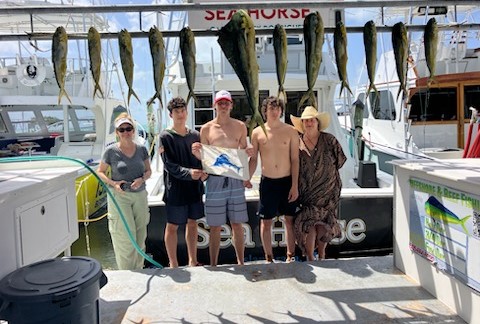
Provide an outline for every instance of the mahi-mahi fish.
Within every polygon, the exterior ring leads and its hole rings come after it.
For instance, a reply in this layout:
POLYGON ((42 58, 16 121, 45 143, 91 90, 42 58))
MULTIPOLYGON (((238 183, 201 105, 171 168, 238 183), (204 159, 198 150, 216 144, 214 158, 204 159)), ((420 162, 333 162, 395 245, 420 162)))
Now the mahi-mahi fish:
POLYGON ((464 231, 468 236, 468 231, 465 225, 466 221, 472 216, 470 215, 465 217, 461 219, 441 203, 434 196, 430 196, 425 203, 425 210, 428 215, 436 220, 441 221, 447 224, 460 224, 464 231))
POLYGON ((274 27, 273 36, 273 44, 275 56, 277 81, 279 85, 277 97, 283 100, 286 104, 287 98, 286 92, 284 86, 287 68, 287 36, 285 30, 282 25, 278 24, 274 27))
POLYGON ((160 30, 154 25, 149 31, 149 43, 151 55, 152 56, 153 72, 155 88, 155 93, 153 97, 147 102, 147 106, 152 104, 155 99, 158 98, 160 102, 161 107, 163 108, 162 95, 162 86, 164 78, 165 73, 166 61, 166 56, 164 43, 163 36, 160 30))
POLYGON ((395 61, 397 74, 400 84, 397 96, 397 100, 399 97, 401 92, 403 91, 403 97, 407 96, 406 82, 407 72, 408 46, 407 31, 405 26, 402 22, 398 22, 393 26, 392 31, 392 44, 394 52, 395 61))
POLYGON ((324 24, 319 12, 314 12, 307 15, 304 20, 303 30, 305 46, 306 65, 307 83, 308 88, 306 93, 302 97, 299 102, 298 108, 299 112, 304 102, 317 108, 317 101, 314 94, 313 88, 317 79, 320 66, 322 59, 322 49, 324 41, 324 24))
POLYGON ((189 90, 186 102, 188 106, 189 99, 193 97, 198 107, 198 101, 194 92, 195 85, 196 71, 197 64, 196 63, 196 51, 194 34, 188 26, 183 28, 180 32, 180 47, 184 69, 187 83, 189 90))
POLYGON ((266 129, 261 115, 259 112, 259 85, 258 78, 259 68, 255 48, 255 32, 253 22, 248 14, 245 10, 238 10, 232 16, 229 22, 218 31, 218 42, 224 54, 236 73, 246 93, 247 98, 252 114, 249 130, 250 134, 257 124, 261 126, 266 135, 266 129))
POLYGON ((345 88, 352 94, 351 90, 348 83, 347 72, 347 63, 348 59, 347 50, 347 37, 345 25, 340 20, 336 25, 334 33, 334 48, 337 68, 339 76, 341 82, 340 97, 344 88, 345 88))
POLYGON ((376 27, 373 21, 371 20, 364 25, 363 34, 367 71, 370 83, 366 93, 367 98, 371 90, 374 90, 378 99, 379 96, 378 91, 375 85, 375 71, 377 59, 377 36, 376 27))
POLYGON ((131 37, 129 33, 126 29, 122 29, 118 34, 118 38, 120 57, 122 68, 128 88, 128 95, 127 100, 128 106, 130 101, 131 95, 134 95, 140 103, 139 98, 135 92, 132 87, 133 83, 134 69, 133 53, 132 42, 131 37))
POLYGON ((100 86, 101 64, 102 64, 101 51, 101 40, 100 35, 94 27, 90 27, 88 33, 88 46, 89 54, 90 68, 94 82, 94 87, 93 98, 98 90, 100 92, 102 99, 104 96, 103 92, 100 86))
POLYGON ((437 23, 435 18, 430 18, 425 27, 424 34, 424 43, 426 63, 430 73, 428 81, 428 86, 433 82, 435 74, 436 61, 438 41, 438 30, 437 23))
POLYGON ((58 98, 58 105, 60 105, 61 99, 64 94, 70 103, 72 103, 70 98, 65 90, 65 78, 67 65, 68 43, 68 36, 63 26, 58 26, 53 36, 52 43, 52 59, 54 70, 55 77, 60 90, 58 98))

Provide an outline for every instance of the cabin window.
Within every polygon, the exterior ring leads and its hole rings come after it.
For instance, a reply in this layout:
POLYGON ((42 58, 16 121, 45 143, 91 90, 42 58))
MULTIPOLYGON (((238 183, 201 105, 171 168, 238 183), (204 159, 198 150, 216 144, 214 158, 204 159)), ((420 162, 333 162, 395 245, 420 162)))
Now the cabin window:
POLYGON ((213 103, 211 94, 196 94, 198 106, 194 109, 194 127, 196 130, 200 130, 201 126, 214 118, 214 114, 213 103))
POLYGON ((33 111, 8 111, 7 113, 13 127, 15 134, 37 133, 41 131, 41 127, 33 111))
POLYGON ((387 90, 378 91, 378 99, 377 97, 377 93, 371 91, 368 96, 369 100, 369 104, 371 108, 372 114, 375 119, 386 120, 395 120, 396 116, 395 106, 393 97, 391 92, 387 90))
POLYGON ((457 120, 457 92, 456 88, 432 88, 427 91, 427 89, 421 89, 412 96, 410 100, 411 105, 409 118, 413 121, 446 121, 457 120))
POLYGON ((480 85, 474 85, 472 86, 465 86, 464 89, 464 100, 465 104, 464 109, 464 117, 465 119, 469 119, 471 118, 471 114, 472 112, 468 109, 471 107, 476 108, 480 113, 480 85))
MULTIPOLYGON (((59 132, 63 133, 63 110, 59 109, 51 109, 47 110, 42 110, 41 113, 46 124, 49 132, 57 133, 59 132)), ((69 130, 73 132, 73 125, 70 121, 69 130)))
MULTIPOLYGON (((85 107, 74 107, 69 108, 69 132, 90 133, 95 132, 95 117, 92 111, 84 108, 85 107)), ((42 110, 41 112, 49 133, 64 133, 63 126, 63 110, 59 109, 49 109, 47 110, 42 110)))

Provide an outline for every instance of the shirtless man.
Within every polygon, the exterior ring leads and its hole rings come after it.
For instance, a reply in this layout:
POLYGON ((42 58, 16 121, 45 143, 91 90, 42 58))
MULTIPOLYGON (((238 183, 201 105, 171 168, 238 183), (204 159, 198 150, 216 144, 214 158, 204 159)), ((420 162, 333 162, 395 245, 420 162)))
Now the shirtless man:
POLYGON ((295 241, 293 229, 293 217, 296 206, 293 202, 298 198, 299 152, 299 139, 297 131, 291 126, 280 120, 284 112, 284 101, 272 96, 263 101, 262 108, 262 113, 266 121, 267 137, 261 127, 255 128, 252 135, 253 154, 249 162, 250 177, 252 176, 257 166, 258 152, 260 153, 262 178, 260 184, 260 201, 259 208, 261 240, 267 262, 273 262, 272 237, 271 227, 275 217, 281 215, 285 216, 287 248, 287 262, 293 261, 295 252, 295 241))
MULTIPOLYGON (((206 182, 205 210, 207 223, 210 228, 210 242, 209 246, 210 262, 211 266, 216 266, 218 262, 221 226, 227 223, 227 215, 232 228, 233 236, 233 244, 236 252, 237 262, 240 266, 244 264, 244 233, 242 223, 248 222, 248 215, 244 189, 244 184, 242 180, 221 176, 209 175, 206 182)), ((233 107, 232 97, 228 91, 222 90, 215 95, 214 105, 217 115, 213 120, 203 125, 200 130, 200 135, 201 143, 194 143, 192 146, 192 153, 199 159, 201 159, 201 144, 205 144, 227 148, 240 149, 245 149, 247 146, 247 130, 244 123, 231 117, 230 114, 233 107)), ((252 153, 250 148, 247 153, 252 153)))

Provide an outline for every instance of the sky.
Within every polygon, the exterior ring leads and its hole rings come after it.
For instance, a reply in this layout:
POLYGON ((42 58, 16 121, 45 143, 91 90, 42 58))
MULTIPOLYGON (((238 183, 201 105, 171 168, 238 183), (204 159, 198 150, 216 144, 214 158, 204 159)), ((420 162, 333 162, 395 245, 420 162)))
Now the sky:
MULTIPOLYGON (((142 124, 146 124, 146 101, 154 95, 154 87, 152 71, 152 64, 148 42, 148 38, 134 38, 132 42, 134 55, 134 78, 133 87, 142 102, 138 103, 135 98, 131 98, 130 107, 132 113, 142 124)), ((353 90, 357 85, 363 84, 367 81, 366 77, 363 38, 362 33, 347 33, 349 58, 347 68, 350 84, 353 90)), ((114 32, 124 28, 130 31, 139 31, 139 15, 135 13, 115 14, 105 14, 110 26, 109 30, 114 32)), ((372 8, 363 9, 345 9, 345 25, 350 26, 362 26, 369 20, 380 21, 380 10, 372 8)), ((197 45, 197 55, 196 59, 198 63, 210 62, 210 47, 219 52, 220 50, 215 37, 196 37, 197 45)), ((167 0, 141 0, 137 1, 119 0, 94 0, 95 4, 113 5, 118 4, 150 4, 167 0)), ((113 80, 113 95, 117 97, 126 96, 127 88, 120 68, 120 79, 113 80)), ((378 52, 391 50, 391 33, 378 33, 378 52)), ((142 25, 144 31, 148 31, 151 26, 157 25, 157 15, 153 13, 142 14, 142 25)), ((2 44, 0 51, 1 56, 17 54, 18 45, 13 42, 2 44)), ((45 52, 37 52, 37 56, 45 56, 49 58, 51 54, 49 50, 51 46, 50 42, 39 42, 39 47, 45 50, 45 52)), ((113 56, 120 67, 117 41, 113 38, 110 42, 113 56)), ((385 25, 390 26, 399 21, 404 21, 400 16, 385 19, 385 25)), ((89 0, 72 0, 75 5, 89 4, 89 0)), ((79 43, 69 42, 70 49, 76 50, 79 43)), ((27 44, 23 47, 34 53, 36 52, 27 44)), ((413 23, 422 24, 424 17, 413 23)), ((422 37, 421 33, 415 33, 412 37, 422 37)), ((165 16, 159 15, 159 19, 167 20, 165 16)), ((86 41, 82 49, 86 54, 86 41)), ((102 47, 107 46, 106 41, 102 41, 102 47)), ((61 0, 49 0, 53 2, 61 2, 61 0)), ((326 43, 323 51, 327 51, 326 43)), ((480 18, 475 20, 480 23, 480 18)), ((477 9, 477 16, 480 15, 477 9)), ((460 20, 464 18, 459 16, 460 20)), ((177 28, 180 30, 182 26, 177 28)))

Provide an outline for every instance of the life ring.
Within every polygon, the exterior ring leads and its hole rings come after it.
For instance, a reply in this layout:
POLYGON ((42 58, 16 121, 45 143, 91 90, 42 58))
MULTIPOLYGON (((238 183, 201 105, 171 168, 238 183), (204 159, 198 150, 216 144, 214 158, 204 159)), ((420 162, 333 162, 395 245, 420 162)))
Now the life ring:
POLYGON ((16 75, 20 83, 26 86, 32 87, 40 85, 44 80, 46 76, 46 71, 45 67, 37 65, 31 62, 29 63, 20 65, 16 70, 16 75))

